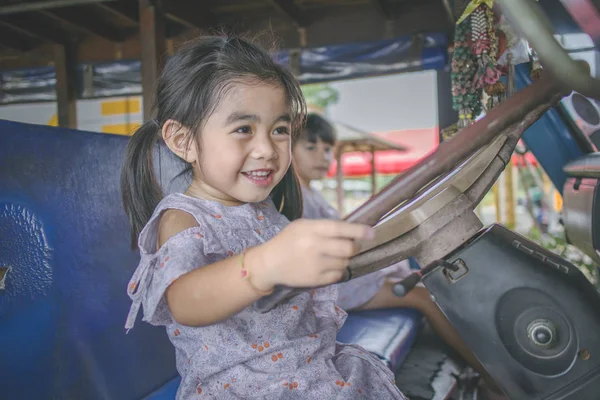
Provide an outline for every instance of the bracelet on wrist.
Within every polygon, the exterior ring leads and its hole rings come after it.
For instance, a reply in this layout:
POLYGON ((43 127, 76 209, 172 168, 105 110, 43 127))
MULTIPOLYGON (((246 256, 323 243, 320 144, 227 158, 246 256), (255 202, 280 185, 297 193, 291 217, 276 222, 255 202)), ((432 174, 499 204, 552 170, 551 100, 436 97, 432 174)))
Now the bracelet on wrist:
POLYGON ((252 279, 251 268, 248 268, 245 262, 246 260, 247 248, 239 256, 240 272, 242 279, 248 281, 249 285, 258 293, 262 296, 266 296, 273 293, 274 287, 267 291, 261 289, 257 287, 253 284, 252 279))

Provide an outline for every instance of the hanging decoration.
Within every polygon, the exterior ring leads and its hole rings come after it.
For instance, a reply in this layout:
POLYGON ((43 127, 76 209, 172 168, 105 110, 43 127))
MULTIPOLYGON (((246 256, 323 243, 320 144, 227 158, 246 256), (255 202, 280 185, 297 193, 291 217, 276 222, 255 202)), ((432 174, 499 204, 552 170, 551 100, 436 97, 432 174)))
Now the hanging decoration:
POLYGON ((453 124, 441 130, 441 141, 444 142, 451 139, 458 131, 458 127, 456 123, 453 124))
POLYGON ((518 35, 510 24, 503 16, 495 14, 493 10, 494 0, 454 0, 453 5, 454 14, 457 19, 451 69, 453 108, 459 113, 459 119, 456 125, 450 126, 442 130, 442 138, 451 137, 459 130, 471 124, 481 113, 496 107, 506 97, 507 89, 500 77, 508 75, 511 66, 532 61, 532 79, 536 79, 542 67, 534 51, 530 52, 528 42, 518 35))
POLYGON ((454 51, 452 62, 452 82, 453 108, 459 112, 458 130, 471 124, 474 120, 483 110, 482 98, 484 91, 491 100, 489 104, 493 106, 499 102, 505 91, 504 86, 499 80, 502 72, 497 68, 498 50, 498 42, 494 20, 495 16, 492 10, 494 0, 473 0, 465 5, 464 10, 457 22, 454 51))
POLYGON ((535 50, 531 49, 531 53, 532 65, 530 75, 532 80, 538 80, 540 77, 542 69, 542 66, 535 50))
POLYGON ((472 121, 474 113, 476 116, 480 112, 479 92, 472 84, 476 71, 475 69, 477 64, 476 58, 471 50, 470 39, 470 19, 468 16, 463 22, 457 25, 455 35, 454 50, 451 67, 452 71, 451 75, 452 83, 453 107, 459 114, 459 120, 458 124, 459 128, 466 126, 472 121))

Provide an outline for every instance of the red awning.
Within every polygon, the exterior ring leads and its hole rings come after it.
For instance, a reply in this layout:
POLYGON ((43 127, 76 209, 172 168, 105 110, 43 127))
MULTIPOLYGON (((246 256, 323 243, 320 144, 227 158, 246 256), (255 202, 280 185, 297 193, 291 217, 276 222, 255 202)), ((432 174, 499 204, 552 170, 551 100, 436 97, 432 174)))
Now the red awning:
POLYGON ((517 166, 518 167, 524 167, 525 165, 523 157, 527 160, 527 162, 535 167, 539 166, 538 165, 537 159, 535 157, 532 153, 528 152, 525 156, 517 154, 513 154, 512 159, 513 164, 517 166))
MULTIPOLYGON (((376 172, 380 174, 397 174, 406 170, 418 162, 437 148, 439 141, 439 135, 437 128, 395 131, 376 134, 409 150, 404 152, 392 151, 382 151, 375 153, 375 164, 376 172)), ((344 176, 369 176, 371 173, 371 153, 367 152, 363 153, 357 152, 342 154, 342 169, 344 176)), ((332 177, 336 175, 337 166, 335 161, 331 166, 328 176, 332 177)))
MULTIPOLYGON (((410 150, 405 152, 391 151, 382 151, 375 153, 375 163, 376 173, 381 174, 397 174, 405 171, 420 161, 432 152, 436 150, 439 143, 439 136, 438 127, 428 129, 404 130, 377 134, 386 139, 404 147, 410 150)), ((344 176, 350 177, 365 176, 371 176, 371 153, 367 152, 354 152, 342 154, 342 169, 344 176)), ((523 156, 515 154, 512 158, 513 163, 519 167, 524 167, 523 156)), ((538 165, 537 161, 532 153, 527 153, 526 156, 528 162, 534 166, 538 165)), ((337 166, 335 160, 331 166, 328 176, 333 178, 336 174, 337 166)))

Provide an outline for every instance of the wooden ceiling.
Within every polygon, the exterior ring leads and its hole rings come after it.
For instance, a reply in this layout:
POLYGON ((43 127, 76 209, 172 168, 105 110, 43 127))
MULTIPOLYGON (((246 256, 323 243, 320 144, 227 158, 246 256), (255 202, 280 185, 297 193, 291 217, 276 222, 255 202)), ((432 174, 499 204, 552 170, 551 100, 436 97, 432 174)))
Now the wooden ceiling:
MULTIPOLYGON (((200 31, 209 32, 216 30, 239 33, 271 32, 277 38, 281 48, 311 47, 351 42, 369 41, 409 34, 429 32, 451 32, 453 27, 446 0, 162 0, 162 7, 165 17, 165 35, 167 39, 167 48, 170 52, 181 41, 200 31)), ((73 46, 77 62, 108 62, 118 60, 140 59, 139 11, 141 3, 155 3, 159 0, 3 0, 0 3, 0 70, 52 65, 58 45, 73 46)))

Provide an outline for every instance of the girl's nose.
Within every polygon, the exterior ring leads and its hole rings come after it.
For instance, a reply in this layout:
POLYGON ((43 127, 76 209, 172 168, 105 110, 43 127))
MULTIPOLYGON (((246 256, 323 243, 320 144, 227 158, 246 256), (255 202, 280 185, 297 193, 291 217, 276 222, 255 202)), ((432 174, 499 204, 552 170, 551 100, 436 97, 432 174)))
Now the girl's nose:
POLYGON ((256 135, 253 142, 254 147, 253 148, 252 156, 257 159, 271 160, 277 157, 277 151, 276 147, 271 138, 265 135, 256 135))

